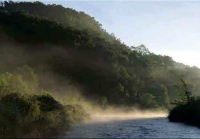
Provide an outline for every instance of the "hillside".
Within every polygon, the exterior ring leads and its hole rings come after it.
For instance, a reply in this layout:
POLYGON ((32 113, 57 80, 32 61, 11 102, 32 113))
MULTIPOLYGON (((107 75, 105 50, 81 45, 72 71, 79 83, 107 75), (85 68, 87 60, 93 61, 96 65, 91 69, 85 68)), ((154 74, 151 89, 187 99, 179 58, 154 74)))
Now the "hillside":
POLYGON ((1 4, 0 17, 0 31, 1 49, 0 53, 1 57, 1 63, 0 72, 11 71, 17 67, 24 65, 29 65, 35 69, 39 76, 39 80, 41 87, 51 91, 55 90, 63 95, 63 89, 66 89, 66 86, 74 86, 78 88, 86 98, 95 100, 99 102, 103 99, 109 104, 134 106, 137 105, 142 108, 169 107, 169 103, 177 97, 176 89, 172 86, 178 82, 180 77, 183 78, 191 83, 192 92, 197 93, 199 89, 199 82, 200 78, 199 74, 200 70, 198 68, 181 65, 181 68, 177 68, 177 63, 170 57, 166 56, 156 55, 148 51, 144 45, 136 47, 130 47, 126 45, 114 36, 106 32, 94 18, 82 12, 78 12, 69 8, 65 8, 60 5, 46 5, 40 2, 15 2, 9 1, 1 4))

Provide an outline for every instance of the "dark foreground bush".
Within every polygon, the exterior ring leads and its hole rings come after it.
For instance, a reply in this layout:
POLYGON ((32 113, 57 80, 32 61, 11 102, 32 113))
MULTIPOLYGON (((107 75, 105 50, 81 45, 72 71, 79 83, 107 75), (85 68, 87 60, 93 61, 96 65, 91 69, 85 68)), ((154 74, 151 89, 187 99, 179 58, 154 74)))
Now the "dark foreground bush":
POLYGON ((5 137, 19 137, 17 138, 26 137, 57 137, 64 134, 68 129, 69 127, 69 121, 67 120, 67 116, 65 110, 65 109, 62 105, 49 95, 40 95, 28 96, 30 97, 20 95, 17 93, 10 93, 12 94, 5 95, 0 101, 0 137, 4 138, 5 137))
POLYGON ((179 104, 170 111, 168 118, 171 122, 181 122, 191 125, 199 126, 200 128, 200 98, 197 98, 195 99, 189 103, 179 104))

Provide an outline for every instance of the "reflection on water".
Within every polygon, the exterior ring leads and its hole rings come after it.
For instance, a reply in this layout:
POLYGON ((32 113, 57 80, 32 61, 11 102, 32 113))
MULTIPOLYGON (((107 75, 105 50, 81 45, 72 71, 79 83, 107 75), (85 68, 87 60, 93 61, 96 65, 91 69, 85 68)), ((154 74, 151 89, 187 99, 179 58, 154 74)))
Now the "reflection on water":
POLYGON ((199 138, 200 136, 200 129, 196 127, 189 126, 179 123, 174 123, 168 122, 168 118, 150 118, 146 119, 142 119, 122 120, 115 120, 108 122, 90 123, 81 125, 77 125, 73 127, 73 131, 72 131, 65 137, 70 138, 199 138))

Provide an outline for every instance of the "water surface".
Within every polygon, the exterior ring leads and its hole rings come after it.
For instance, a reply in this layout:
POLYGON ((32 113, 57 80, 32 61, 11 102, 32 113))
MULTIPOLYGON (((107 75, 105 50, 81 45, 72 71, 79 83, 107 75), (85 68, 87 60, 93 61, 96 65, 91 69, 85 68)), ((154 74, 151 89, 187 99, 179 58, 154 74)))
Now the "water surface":
POLYGON ((79 125, 74 126, 72 131, 65 137, 69 138, 200 138, 200 128, 195 127, 186 125, 180 123, 176 123, 168 122, 168 118, 145 118, 147 119, 117 120, 116 120, 104 122, 91 123, 79 125))

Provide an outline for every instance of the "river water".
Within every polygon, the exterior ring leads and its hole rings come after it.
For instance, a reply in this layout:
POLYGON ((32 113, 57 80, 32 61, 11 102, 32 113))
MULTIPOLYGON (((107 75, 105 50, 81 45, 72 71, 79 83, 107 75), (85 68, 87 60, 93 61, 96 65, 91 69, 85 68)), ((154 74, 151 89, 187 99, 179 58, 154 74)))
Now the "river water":
POLYGON ((163 117, 161 118, 147 118, 139 119, 119 120, 115 120, 100 122, 91 122, 87 124, 78 125, 74 126, 72 131, 71 132, 67 134, 66 138, 200 138, 200 128, 195 127, 186 125, 179 123, 175 123, 169 122, 167 118, 163 117))

